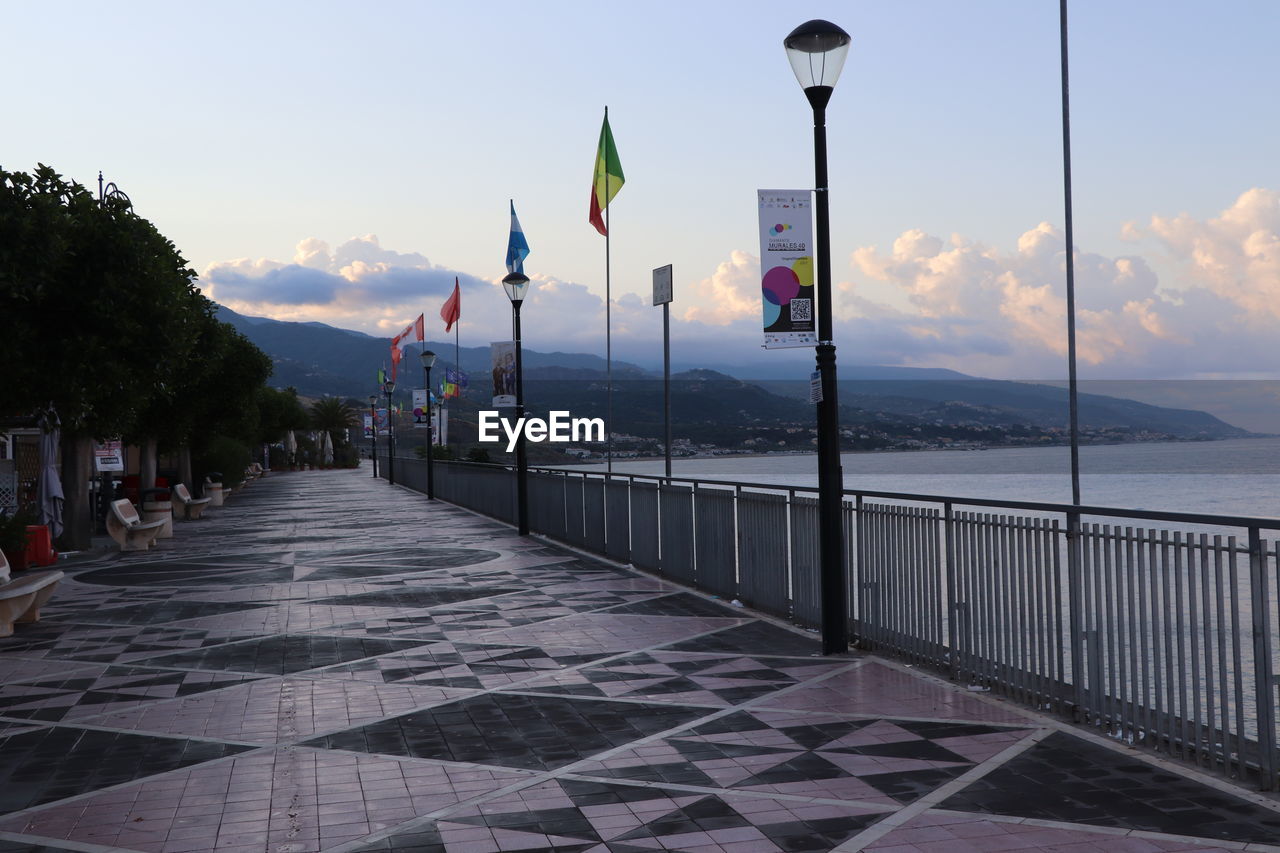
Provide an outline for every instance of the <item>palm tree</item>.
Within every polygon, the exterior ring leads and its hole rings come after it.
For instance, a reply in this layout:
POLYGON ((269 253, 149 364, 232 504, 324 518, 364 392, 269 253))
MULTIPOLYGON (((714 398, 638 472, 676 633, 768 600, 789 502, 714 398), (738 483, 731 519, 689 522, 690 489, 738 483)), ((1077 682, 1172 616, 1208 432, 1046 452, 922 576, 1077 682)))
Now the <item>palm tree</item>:
POLYGON ((330 433, 335 447, 345 444, 347 439, 347 430, 356 423, 355 413, 342 399, 335 397, 323 397, 311 405, 311 420, 313 429, 330 433))

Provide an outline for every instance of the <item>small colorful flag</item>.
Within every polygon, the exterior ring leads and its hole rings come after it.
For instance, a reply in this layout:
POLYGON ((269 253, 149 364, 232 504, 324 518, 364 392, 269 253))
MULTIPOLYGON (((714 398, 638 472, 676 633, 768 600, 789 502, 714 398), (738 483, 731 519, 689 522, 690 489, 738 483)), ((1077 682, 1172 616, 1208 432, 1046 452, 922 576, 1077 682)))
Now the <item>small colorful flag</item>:
POLYGON ((446 332, 450 331, 455 323, 459 321, 460 317, 460 290, 457 277, 455 275, 455 287, 453 292, 442 308, 440 313, 442 318, 446 323, 446 332))
POLYGON ((376 381, 379 386, 385 385, 387 379, 385 368, 378 368, 376 375, 376 381))
POLYGON ((511 228, 507 250, 506 263, 509 273, 523 273, 523 261, 530 252, 528 244, 521 226, 514 210, 513 199, 511 205, 511 228))
POLYGON ((608 120, 608 115, 606 107, 594 170, 589 215, 589 221, 601 235, 607 236, 608 232, 603 217, 603 213, 610 202, 621 188, 625 180, 616 149, 608 120))

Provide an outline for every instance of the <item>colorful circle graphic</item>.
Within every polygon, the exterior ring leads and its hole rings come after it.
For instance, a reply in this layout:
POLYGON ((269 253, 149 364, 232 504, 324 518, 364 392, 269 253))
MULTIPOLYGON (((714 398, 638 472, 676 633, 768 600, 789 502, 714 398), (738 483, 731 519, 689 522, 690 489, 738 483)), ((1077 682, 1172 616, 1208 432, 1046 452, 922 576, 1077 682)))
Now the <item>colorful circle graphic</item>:
POLYGON ((779 266, 771 269, 763 276, 762 285, 763 294, 766 301, 774 305, 781 306, 788 303, 799 291, 800 281, 796 273, 790 268, 783 266, 779 266))

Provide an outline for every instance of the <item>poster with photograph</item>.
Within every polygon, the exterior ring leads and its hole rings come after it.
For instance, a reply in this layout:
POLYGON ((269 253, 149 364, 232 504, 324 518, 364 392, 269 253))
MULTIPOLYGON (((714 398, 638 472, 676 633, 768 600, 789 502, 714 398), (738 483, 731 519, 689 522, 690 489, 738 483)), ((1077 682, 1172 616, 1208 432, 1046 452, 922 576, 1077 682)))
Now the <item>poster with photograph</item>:
POLYGON ((515 345, 514 341, 491 342, 491 353, 493 384, 493 396, 492 405, 497 408, 516 406, 516 386, 515 345))

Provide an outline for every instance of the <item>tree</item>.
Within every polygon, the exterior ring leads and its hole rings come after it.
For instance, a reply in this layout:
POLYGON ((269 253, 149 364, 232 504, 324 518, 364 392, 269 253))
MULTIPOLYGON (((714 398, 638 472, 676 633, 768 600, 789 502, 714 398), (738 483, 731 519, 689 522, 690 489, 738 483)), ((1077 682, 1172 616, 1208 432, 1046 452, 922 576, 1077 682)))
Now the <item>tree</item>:
POLYGON ((42 164, 31 174, 0 171, 0 317, 5 318, 0 353, 6 373, 0 388, 0 413, 27 413, 53 404, 63 424, 64 549, 87 548, 91 531, 87 493, 91 439, 130 436, 161 439, 173 422, 173 413, 199 406, 193 395, 214 393, 209 405, 221 405, 219 419, 235 408, 238 396, 269 373, 270 360, 245 340, 242 345, 215 326, 208 303, 195 289, 195 275, 171 242, 121 198, 100 200, 83 186, 68 180, 42 164), (203 380, 207 390, 193 391, 192 375, 209 360, 209 338, 226 344, 203 380), (223 379, 237 393, 226 396, 223 379))
POLYGON ((349 428, 356 424, 355 412, 342 399, 334 397, 324 397, 311 405, 311 423, 313 428, 330 434, 335 448, 344 445, 347 441, 349 428))

